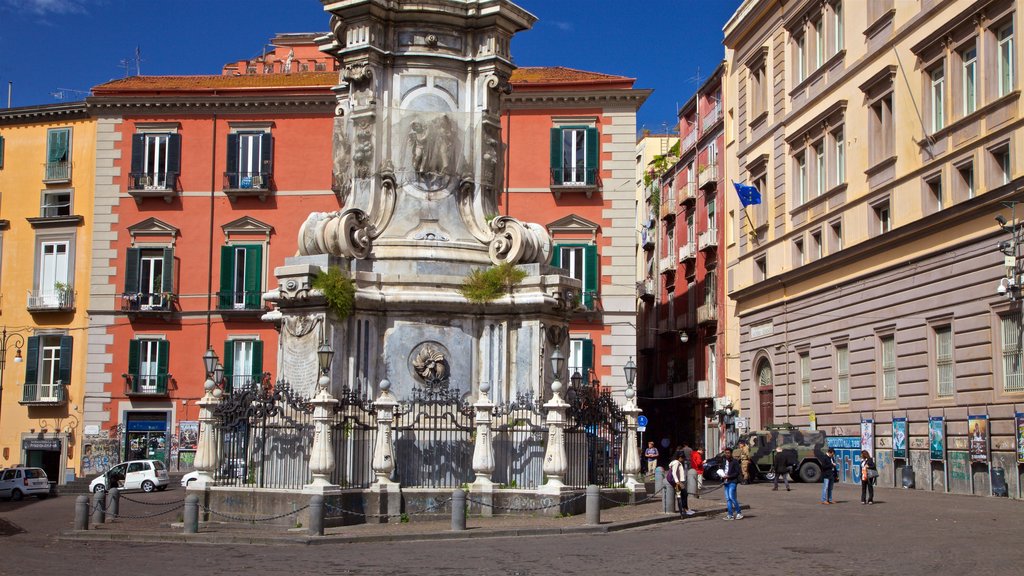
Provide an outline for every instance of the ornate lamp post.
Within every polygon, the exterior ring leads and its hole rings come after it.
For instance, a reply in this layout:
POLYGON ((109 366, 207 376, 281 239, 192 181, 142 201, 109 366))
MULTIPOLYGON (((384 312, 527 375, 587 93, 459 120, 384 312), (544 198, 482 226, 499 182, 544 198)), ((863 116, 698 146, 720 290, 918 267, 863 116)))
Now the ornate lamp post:
POLYGON ((317 351, 318 362, 321 374, 317 386, 317 393, 310 403, 314 406, 313 418, 314 426, 314 434, 309 465, 312 476, 312 482, 305 487, 306 491, 322 492, 326 489, 336 487, 330 483, 329 477, 335 466, 335 458, 333 450, 332 428, 334 407, 338 404, 338 400, 333 397, 328 390, 330 383, 329 373, 334 352, 329 343, 325 340, 319 347, 317 351))
POLYGON ((482 489, 489 489, 493 484, 491 477, 495 467, 495 460, 491 432, 493 403, 489 399, 488 393, 490 389, 490 382, 482 381, 479 386, 479 394, 477 402, 474 404, 476 432, 473 459, 473 467, 475 474, 474 484, 482 489))
POLYGON ((207 378, 204 384, 205 395, 196 403, 200 408, 199 414, 200 430, 195 459, 195 467, 198 473, 198 486, 210 485, 214 484, 214 473, 217 467, 220 443, 220 432, 214 412, 221 401, 223 380, 223 368, 216 353, 211 346, 203 356, 203 365, 207 378))
POLYGON ((543 405, 547 410, 547 421, 549 428, 548 439, 543 467, 543 471, 547 478, 546 483, 540 488, 540 492, 559 494, 564 486, 564 479, 567 469, 567 456, 563 432, 565 424, 565 414, 568 407, 560 395, 563 386, 560 380, 563 373, 565 358, 560 349, 556 347, 551 356, 551 362, 554 378, 551 387, 553 396, 549 402, 543 405))
POLYGON ((0 335, 0 417, 2 417, 3 380, 9 341, 16 349, 14 363, 22 363, 22 354, 21 349, 24 344, 24 339, 21 334, 13 333, 8 334, 5 326, 0 335))
POLYGON ((634 385, 637 368, 631 357, 623 369, 627 387, 624 393, 626 400, 623 411, 626 417, 627 427, 626 431, 624 460, 623 464, 624 484, 628 490, 636 491, 638 486, 644 491, 644 484, 636 479, 640 471, 640 465, 639 450, 637 444, 637 419, 641 411, 636 405, 634 385))

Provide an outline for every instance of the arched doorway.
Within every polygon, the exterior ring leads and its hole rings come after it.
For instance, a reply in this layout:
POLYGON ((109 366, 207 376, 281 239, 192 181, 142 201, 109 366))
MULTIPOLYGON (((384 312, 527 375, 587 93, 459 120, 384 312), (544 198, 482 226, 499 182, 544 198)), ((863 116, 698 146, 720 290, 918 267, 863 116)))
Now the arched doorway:
POLYGON ((763 429, 769 425, 774 423, 774 403, 773 374, 771 365, 767 358, 762 358, 758 363, 756 372, 759 402, 760 427, 763 429))

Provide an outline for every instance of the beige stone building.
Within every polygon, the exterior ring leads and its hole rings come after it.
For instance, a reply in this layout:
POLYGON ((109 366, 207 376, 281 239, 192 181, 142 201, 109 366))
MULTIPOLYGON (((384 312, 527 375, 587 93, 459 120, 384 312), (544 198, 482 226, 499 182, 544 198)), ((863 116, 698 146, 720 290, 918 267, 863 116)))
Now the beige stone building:
POLYGON ((752 428, 782 423, 823 428, 841 449, 843 481, 852 481, 862 446, 875 452, 883 484, 897 485, 910 467, 918 489, 983 494, 999 493, 1003 476, 1011 497, 1021 497, 1017 413, 1024 404, 1019 272, 1012 258, 1022 256, 1018 241, 993 219, 1000 214, 1013 224, 1012 202, 1022 199, 1022 144, 1017 3, 1007 0, 798 0, 745 0, 725 27, 727 74, 727 173, 759 187, 763 203, 742 208, 735 193, 728 195, 726 239, 727 291, 736 308, 728 327, 727 373, 740 381, 740 409, 752 428))

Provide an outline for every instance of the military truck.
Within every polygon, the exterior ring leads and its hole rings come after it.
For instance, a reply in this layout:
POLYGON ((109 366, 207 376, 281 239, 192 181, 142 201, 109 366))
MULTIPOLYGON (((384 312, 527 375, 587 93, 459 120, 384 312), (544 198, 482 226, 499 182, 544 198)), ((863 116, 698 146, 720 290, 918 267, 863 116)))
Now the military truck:
POLYGON ((799 429, 791 425, 773 425, 764 430, 752 431, 741 436, 740 440, 746 441, 750 448, 751 465, 755 467, 759 475, 770 481, 774 479, 773 463, 777 447, 796 452, 796 466, 789 476, 795 480, 810 483, 819 482, 822 478, 822 463, 826 457, 825 450, 827 449, 826 434, 823 430, 811 430, 799 429))

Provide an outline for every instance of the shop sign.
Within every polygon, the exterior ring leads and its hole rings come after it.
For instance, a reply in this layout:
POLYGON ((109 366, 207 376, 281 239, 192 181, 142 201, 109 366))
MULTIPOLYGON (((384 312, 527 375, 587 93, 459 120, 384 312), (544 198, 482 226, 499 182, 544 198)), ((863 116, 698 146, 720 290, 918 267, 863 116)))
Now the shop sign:
POLYGON ((23 439, 23 449, 27 451, 55 451, 59 452, 61 449, 61 440, 53 438, 55 439, 23 439))

